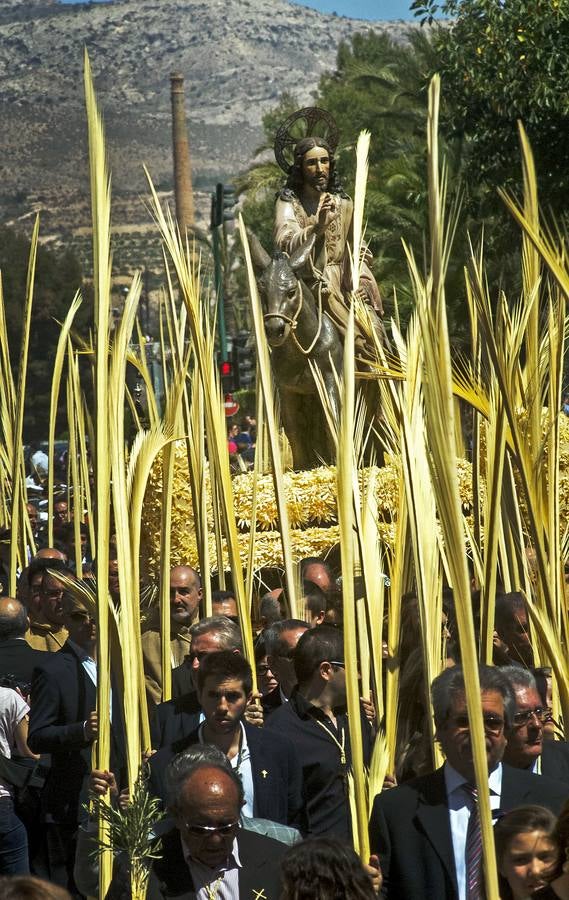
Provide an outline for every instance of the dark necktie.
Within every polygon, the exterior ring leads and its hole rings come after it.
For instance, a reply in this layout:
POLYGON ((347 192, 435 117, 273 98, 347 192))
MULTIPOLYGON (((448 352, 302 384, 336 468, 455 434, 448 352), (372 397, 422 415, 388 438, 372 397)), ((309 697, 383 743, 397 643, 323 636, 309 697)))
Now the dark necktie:
POLYGON ((462 788, 472 801, 472 805, 467 830, 465 849, 466 893, 467 900, 484 900, 484 880, 482 866, 482 843, 478 801, 478 790, 473 784, 465 783, 462 788))

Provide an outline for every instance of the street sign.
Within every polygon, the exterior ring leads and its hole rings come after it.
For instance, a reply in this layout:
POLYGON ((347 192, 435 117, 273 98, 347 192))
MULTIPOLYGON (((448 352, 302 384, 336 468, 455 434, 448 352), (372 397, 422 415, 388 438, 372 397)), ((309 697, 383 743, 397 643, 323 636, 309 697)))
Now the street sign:
POLYGON ((239 410, 239 405, 234 399, 232 394, 229 393, 224 395, 224 404, 225 416, 230 417, 236 414, 239 410))

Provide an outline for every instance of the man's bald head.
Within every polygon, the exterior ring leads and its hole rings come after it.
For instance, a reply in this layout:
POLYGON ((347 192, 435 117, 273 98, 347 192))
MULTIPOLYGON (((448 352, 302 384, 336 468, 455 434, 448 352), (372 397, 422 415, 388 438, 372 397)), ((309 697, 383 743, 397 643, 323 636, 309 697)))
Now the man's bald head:
POLYGON ((29 626, 29 623, 25 606, 19 600, 6 596, 0 597, 0 642, 11 639, 19 638, 23 638, 29 626))
POLYGON ((39 550, 35 555, 34 559, 57 559, 62 561, 66 563, 68 560, 67 554, 60 550, 55 548, 50 547, 46 547, 39 550))
POLYGON ((209 804, 218 802, 221 797, 234 804, 237 815, 239 814, 239 790, 235 780, 229 772, 216 765, 204 764, 186 779, 181 789, 181 803, 187 808, 193 806, 201 810, 209 804))

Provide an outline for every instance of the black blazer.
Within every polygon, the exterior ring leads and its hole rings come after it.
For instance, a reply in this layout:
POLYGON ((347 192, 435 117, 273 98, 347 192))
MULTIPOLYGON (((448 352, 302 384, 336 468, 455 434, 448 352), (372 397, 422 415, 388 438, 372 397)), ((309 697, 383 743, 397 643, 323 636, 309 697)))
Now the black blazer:
POLYGON ((263 711, 265 720, 277 709, 282 705, 282 701, 279 684, 278 686, 268 693, 262 696, 261 700, 261 704, 263 711))
MULTIPOLYGON (((67 641, 57 653, 41 653, 48 658, 33 673, 30 703, 30 716, 28 744, 35 753, 51 753, 51 767, 42 796, 42 812, 58 824, 75 824, 84 817, 83 805, 87 800, 88 778, 91 768, 91 744, 84 738, 84 723, 89 715, 96 707, 96 689, 74 648, 67 641)), ((111 766, 119 779, 125 760, 123 719, 118 691, 113 684, 112 697, 111 766)))
POLYGON ((155 706, 151 718, 151 727, 152 747, 156 750, 182 740, 194 731, 199 725, 201 709, 195 690, 191 690, 175 699, 163 702, 155 706))
POLYGON ((569 743, 562 741, 557 741, 545 740, 542 745, 541 764, 541 771, 543 775, 569 784, 569 743))
MULTIPOLYGON (((379 855, 383 878, 382 897, 396 900, 457 900, 458 896, 452 841, 443 770, 442 767, 432 774, 412 780, 396 788, 385 791, 375 797, 370 822, 370 851, 379 855)), ((569 786, 542 775, 538 776, 503 764, 502 787, 500 807, 504 812, 522 804, 535 803, 548 807, 557 815, 569 796, 569 786)))
POLYGON ((176 699, 190 692, 195 690, 192 679, 191 668, 185 661, 182 664, 172 669, 172 698, 176 699))
POLYGON ((32 648, 25 639, 11 638, 0 642, 0 676, 13 675, 21 683, 31 684, 33 669, 42 666, 46 658, 51 654, 46 651, 37 650, 32 648))
MULTIPOLYGON (((302 769, 292 742, 286 737, 269 732, 256 726, 252 726, 245 722, 244 726, 250 753, 254 795, 254 816, 297 827, 301 824, 301 811, 303 806, 302 791, 302 769)), ((160 750, 149 759, 150 776, 149 785, 150 792, 166 803, 166 768, 176 754, 199 742, 197 727, 191 734, 182 740, 160 750)))
MULTIPOLYGON (((237 836, 239 855, 242 866, 239 871, 239 900, 253 900, 262 896, 264 900, 280 900, 282 889, 280 863, 288 848, 285 844, 254 832, 238 829, 237 836)), ((147 900, 163 900, 174 896, 179 900, 195 900, 196 895, 189 868, 184 859, 178 830, 174 829, 166 834, 162 841, 161 858, 153 861, 148 887, 147 900)), ((125 900, 131 896, 126 867, 115 864, 115 874, 105 900, 125 900)))

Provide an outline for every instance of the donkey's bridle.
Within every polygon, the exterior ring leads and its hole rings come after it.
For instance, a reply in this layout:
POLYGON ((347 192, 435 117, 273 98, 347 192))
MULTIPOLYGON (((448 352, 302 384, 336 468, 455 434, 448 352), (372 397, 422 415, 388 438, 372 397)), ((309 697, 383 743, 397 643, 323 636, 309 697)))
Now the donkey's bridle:
POLYGON ((299 293, 299 303, 292 317, 290 317, 282 313, 267 313, 262 316, 264 321, 273 318, 280 319, 290 326, 292 339, 301 353, 307 356, 311 353, 320 335, 322 320, 322 297, 321 299, 322 283, 319 284, 318 297, 319 304, 318 319, 318 328, 314 339, 308 349, 304 349, 298 340, 295 333, 297 327, 298 319, 303 307, 304 299, 301 283, 297 282, 297 293, 299 293))

